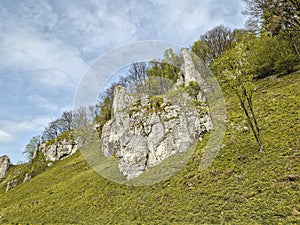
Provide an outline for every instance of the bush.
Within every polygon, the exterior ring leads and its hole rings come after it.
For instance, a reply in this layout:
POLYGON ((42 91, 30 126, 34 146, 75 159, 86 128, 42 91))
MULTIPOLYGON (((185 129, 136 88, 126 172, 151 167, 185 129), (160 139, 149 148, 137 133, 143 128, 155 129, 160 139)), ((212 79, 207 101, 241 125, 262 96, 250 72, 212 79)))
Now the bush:
POLYGON ((281 38, 277 36, 272 36, 268 33, 264 33, 250 41, 249 46, 249 54, 248 56, 250 65, 252 66, 251 70, 256 78, 263 78, 273 74, 289 73, 294 71, 296 65, 300 64, 300 59, 295 50, 292 44, 289 40, 281 38))

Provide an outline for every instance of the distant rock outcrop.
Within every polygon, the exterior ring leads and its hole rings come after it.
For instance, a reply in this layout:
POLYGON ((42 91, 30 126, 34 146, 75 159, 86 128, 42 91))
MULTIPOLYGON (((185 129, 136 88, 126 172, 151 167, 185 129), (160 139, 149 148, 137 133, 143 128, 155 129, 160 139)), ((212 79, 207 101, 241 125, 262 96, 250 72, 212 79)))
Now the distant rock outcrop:
MULTIPOLYGON (((113 111, 111 120, 104 125, 102 131, 102 151, 106 157, 112 156, 117 157, 120 170, 127 179, 131 179, 136 177, 143 173, 147 168, 157 165, 170 156, 187 151, 197 140, 201 140, 206 132, 212 129, 213 124, 209 115, 207 105, 198 102, 196 106, 187 93, 178 91, 180 81, 178 81, 177 88, 177 92, 172 96, 150 96, 143 94, 139 96, 128 94, 124 87, 118 86, 114 89, 113 111)), ((195 69, 191 57, 183 49, 183 55, 185 63, 184 69, 185 71, 184 77, 180 78, 184 80, 184 86, 188 86, 190 81, 194 81, 198 83, 203 82, 199 74, 195 69)))
POLYGON ((75 140, 71 138, 68 140, 64 139, 60 141, 57 141, 52 144, 48 145, 45 143, 41 144, 38 149, 38 151, 44 154, 46 161, 57 161, 64 158, 69 156, 73 154, 78 150, 80 143, 80 142, 78 139, 78 138, 75 140))
POLYGON ((6 191, 4 192, 7 192, 12 189, 16 187, 18 184, 18 180, 17 179, 14 179, 10 180, 7 184, 6 191))
POLYGON ((6 156, 1 156, 0 159, 0 179, 5 177, 9 168, 11 164, 10 165, 10 160, 8 156, 4 155, 6 156))

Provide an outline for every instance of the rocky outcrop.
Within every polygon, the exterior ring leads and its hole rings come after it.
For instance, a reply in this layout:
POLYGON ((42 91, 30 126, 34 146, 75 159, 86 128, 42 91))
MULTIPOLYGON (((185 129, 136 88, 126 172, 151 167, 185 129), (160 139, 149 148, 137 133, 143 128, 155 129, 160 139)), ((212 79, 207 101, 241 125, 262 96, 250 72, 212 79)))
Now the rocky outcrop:
MULTIPOLYGON (((124 87, 118 86, 114 89, 113 111, 111 120, 106 123, 102 129, 102 151, 106 157, 117 157, 119 168, 127 179, 131 179, 136 177, 143 173, 147 168, 157 165, 166 159, 173 155, 187 151, 197 140, 201 140, 206 132, 210 130, 213 126, 208 111, 208 107, 203 103, 197 102, 196 104, 184 91, 180 92, 177 84, 176 94, 172 96, 150 96, 143 94, 139 96, 128 94, 124 87)), ((202 82, 200 75, 195 72, 195 68, 190 65, 191 57, 185 59, 185 63, 189 63, 185 70, 185 84, 188 85, 190 81, 202 82)))
POLYGON ((10 160, 8 156, 4 155, 6 156, 1 156, 0 159, 0 179, 5 177, 9 168, 11 164, 10 165, 10 160))
POLYGON ((181 69, 183 73, 183 75, 178 78, 177 84, 182 84, 187 87, 188 85, 189 87, 190 82, 195 82, 199 84, 201 88, 198 98, 199 99, 203 102, 207 101, 206 100, 205 93, 209 88, 209 87, 206 82, 202 77, 200 73, 196 70, 195 65, 193 61, 192 56, 186 48, 183 48, 181 52, 182 54, 184 63, 183 64, 181 69))
POLYGON ((10 180, 7 184, 6 191, 4 192, 7 192, 12 189, 16 187, 18 184, 18 180, 17 179, 14 179, 10 180))
POLYGON ((31 180, 32 176, 30 174, 26 173, 25 172, 25 176, 23 182, 24 183, 30 180, 31 180))
POLYGON ((73 154, 77 151, 79 147, 78 146, 79 141, 77 140, 70 139, 70 140, 63 139, 62 141, 58 141, 52 144, 48 145, 45 143, 41 144, 38 149, 38 151, 43 153, 47 161, 57 161, 64 158, 69 156, 73 154))

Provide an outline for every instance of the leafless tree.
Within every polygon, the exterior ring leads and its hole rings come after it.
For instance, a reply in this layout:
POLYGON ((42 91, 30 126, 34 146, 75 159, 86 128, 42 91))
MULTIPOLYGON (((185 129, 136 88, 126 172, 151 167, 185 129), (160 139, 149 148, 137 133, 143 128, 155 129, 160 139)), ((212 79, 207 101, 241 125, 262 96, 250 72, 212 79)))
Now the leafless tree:
POLYGON ((61 118, 62 121, 61 122, 63 125, 64 126, 64 130, 71 130, 73 128, 72 125, 73 115, 72 111, 66 111, 62 113, 61 118))
POLYGON ((233 33, 229 28, 222 25, 220 25, 215 27, 211 30, 200 36, 200 40, 204 42, 206 44, 209 49, 209 54, 212 56, 208 58, 214 58, 224 52, 227 47, 229 47, 232 42, 233 38, 233 33))
POLYGON ((42 139, 46 141, 49 140, 53 139, 58 136, 58 135, 60 132, 59 123, 60 123, 58 119, 56 120, 55 120, 49 123, 49 124, 44 130, 42 137, 42 139))
POLYGON ((137 63, 133 63, 131 67, 128 72, 127 81, 128 83, 133 84, 129 86, 131 86, 133 90, 131 91, 137 91, 135 92, 142 91, 145 89, 144 84, 145 78, 146 80, 147 70, 147 64, 144 62, 139 62, 137 63))
POLYGON ((73 114, 72 119, 73 117, 72 124, 73 128, 79 128, 88 125, 91 121, 91 119, 89 117, 88 108, 84 107, 81 107, 73 111, 73 114))

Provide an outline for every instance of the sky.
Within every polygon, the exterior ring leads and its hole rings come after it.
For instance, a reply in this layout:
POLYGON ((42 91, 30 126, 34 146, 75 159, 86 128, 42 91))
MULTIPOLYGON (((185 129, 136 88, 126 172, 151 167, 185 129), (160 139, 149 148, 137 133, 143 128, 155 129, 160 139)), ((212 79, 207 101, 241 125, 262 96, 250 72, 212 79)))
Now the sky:
POLYGON ((222 24, 231 28, 243 28, 246 19, 240 12, 245 8, 242 0, 142 0, 13 0, 0 0, 0 155, 8 155, 14 164, 25 160, 22 151, 32 136, 41 134, 49 122, 59 117, 62 112, 72 109, 74 94, 84 74, 97 58, 103 55, 108 51, 117 47, 138 41, 147 40, 157 40, 170 42, 187 47, 191 46, 202 34, 216 26, 222 24))

